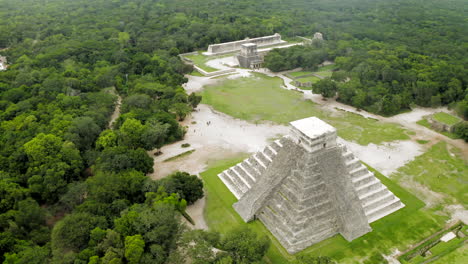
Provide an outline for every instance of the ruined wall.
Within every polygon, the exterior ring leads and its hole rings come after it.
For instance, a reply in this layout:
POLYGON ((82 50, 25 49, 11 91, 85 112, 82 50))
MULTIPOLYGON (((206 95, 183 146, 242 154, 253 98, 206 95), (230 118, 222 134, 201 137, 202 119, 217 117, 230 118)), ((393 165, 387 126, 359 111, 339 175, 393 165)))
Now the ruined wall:
POLYGON ((277 44, 285 42, 281 40, 281 36, 277 33, 274 35, 256 38, 248 39, 237 41, 209 45, 208 48, 207 52, 210 54, 219 54, 232 52, 240 50, 242 44, 251 43, 257 44, 257 46, 263 46, 277 44))

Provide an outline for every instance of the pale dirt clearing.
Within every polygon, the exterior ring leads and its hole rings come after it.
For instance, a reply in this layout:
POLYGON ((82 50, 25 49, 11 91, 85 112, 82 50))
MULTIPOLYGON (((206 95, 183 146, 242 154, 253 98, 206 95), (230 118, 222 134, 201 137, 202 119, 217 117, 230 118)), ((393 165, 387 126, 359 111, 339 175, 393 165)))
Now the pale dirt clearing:
MULTIPOLYGON (((270 139, 280 137, 288 133, 289 128, 285 126, 266 124, 252 124, 215 111, 206 105, 200 104, 197 110, 181 124, 188 127, 184 140, 163 147, 161 150, 163 154, 154 158, 154 173, 148 175, 154 179, 159 179, 179 170, 198 175, 201 172, 205 170, 208 162, 239 156, 239 153, 252 153, 257 151, 268 144, 270 139), (192 149, 196 150, 192 154, 177 159, 173 161, 165 162, 163 161, 169 158, 192 149), (192 146, 188 148, 181 148, 182 143, 188 143, 192 146)), ((187 211, 194 220, 196 224, 193 228, 198 228, 207 229, 203 216, 205 200, 204 198, 193 205, 187 207, 187 211)), ((152 150, 150 154, 155 152, 157 150, 152 150)))
POLYGON ((379 145, 376 145, 372 143, 366 146, 363 146, 353 142, 346 141, 340 138, 339 142, 347 146, 349 150, 353 152, 355 156, 383 174, 383 175, 388 177, 399 168, 403 166, 417 156, 423 154, 424 150, 423 146, 411 140, 387 142, 379 145))
POLYGON ((215 111, 206 105, 200 104, 197 110, 181 124, 188 127, 184 140, 163 147, 161 150, 163 154, 154 158, 155 162, 155 172, 150 176, 155 179, 163 177, 177 169, 184 170, 191 173, 196 174, 204 170, 206 161, 211 160, 221 159, 227 156, 232 156, 238 153, 252 153, 258 151, 269 143, 269 139, 280 137, 288 133, 289 128, 285 126, 269 124, 253 124, 242 120, 236 119, 225 114, 215 111), (170 162, 163 162, 163 160, 177 155, 191 149, 195 150, 192 154, 170 162), (181 148, 182 143, 190 143, 190 148, 181 148))

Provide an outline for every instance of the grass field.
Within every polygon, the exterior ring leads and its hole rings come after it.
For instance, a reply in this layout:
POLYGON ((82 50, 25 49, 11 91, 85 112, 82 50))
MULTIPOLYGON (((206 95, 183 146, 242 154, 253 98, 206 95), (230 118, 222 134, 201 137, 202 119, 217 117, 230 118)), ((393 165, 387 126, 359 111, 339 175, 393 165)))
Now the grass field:
POLYGON ((449 254, 446 255, 431 263, 434 264, 440 264, 459 263, 468 263, 468 244, 464 244, 463 246, 458 248, 454 251, 449 254))
POLYGON ((307 77, 296 79, 296 81, 298 81, 302 83, 309 82, 313 83, 312 84, 320 80, 321 79, 315 76, 309 76, 307 77))
POLYGON ((458 203, 468 207, 468 193, 466 190, 468 179, 468 165, 460 156, 461 154, 459 150, 453 147, 449 147, 445 142, 440 142, 433 146, 425 153, 417 157, 412 161, 402 167, 392 176, 399 180, 413 180, 422 184, 432 190, 439 193, 445 194, 448 204, 458 203))
MULTIPOLYGON (((445 218, 423 209, 424 203, 401 187, 379 173, 375 174, 393 193, 399 197, 406 206, 402 209, 371 224, 373 231, 351 242, 347 242, 340 234, 315 245, 299 253, 316 256, 327 256, 331 257, 340 263, 354 263, 363 260, 367 260, 363 263, 385 263, 380 254, 388 254, 395 248, 404 249, 410 244, 420 240, 428 236, 443 225, 445 218)), ((236 202, 236 199, 217 176, 220 172, 243 160, 245 156, 240 158, 221 161, 211 165, 207 171, 201 173, 206 188, 206 206, 204 215, 210 229, 225 233, 236 225, 248 225, 255 233, 266 235, 272 240, 272 244, 263 263, 288 263, 296 257, 287 253, 261 222, 257 221, 245 224, 231 206, 236 202)))
POLYGON ((331 77, 333 73, 332 71, 324 71, 320 72, 316 72, 314 73, 320 76, 325 78, 327 77, 331 77))
POLYGON ((433 115, 434 120, 441 122, 448 125, 453 125, 461 121, 461 119, 455 116, 448 114, 444 112, 438 112, 433 115))
POLYGON ((288 74, 291 75, 292 77, 296 77, 312 74, 312 72, 308 71, 298 71, 296 72, 292 72, 288 74))
POLYGON ((199 72, 195 70, 190 73, 188 74, 194 76, 203 77, 204 75, 199 72))
POLYGON ((311 101, 303 99, 303 94, 279 88, 283 83, 282 79, 275 77, 269 77, 265 75, 256 73, 253 77, 238 78, 231 80, 226 79, 214 85, 205 87, 202 93, 202 102, 211 105, 217 110, 237 118, 243 119, 252 122, 272 121, 279 124, 286 124, 292 121, 303 118, 313 116, 320 118, 334 126, 338 129, 338 135, 345 139, 354 141, 362 145, 366 145, 372 143, 378 144, 383 142, 410 139, 403 128, 395 124, 383 123, 373 119, 365 118, 357 114, 341 111, 332 112, 323 110, 311 101))

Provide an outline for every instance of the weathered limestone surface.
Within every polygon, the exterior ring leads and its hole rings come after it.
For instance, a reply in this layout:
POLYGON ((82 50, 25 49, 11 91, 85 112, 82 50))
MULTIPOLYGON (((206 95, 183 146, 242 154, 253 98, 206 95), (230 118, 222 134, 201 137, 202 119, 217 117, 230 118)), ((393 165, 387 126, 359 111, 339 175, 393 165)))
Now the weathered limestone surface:
POLYGON ((212 54, 212 55, 232 52, 241 50, 241 44, 252 43, 257 44, 257 46, 263 46, 277 44, 285 42, 281 38, 280 34, 277 33, 273 35, 250 39, 248 38, 244 40, 229 42, 217 44, 213 44, 208 46, 207 54, 212 54))
POLYGON ((401 201, 396 197, 344 147, 336 143, 336 130, 321 120, 314 117, 291 122, 292 129, 290 135, 276 141, 251 157, 218 175, 239 201, 232 206, 246 222, 259 218, 281 243, 289 253, 295 253, 309 246, 339 233, 348 240, 352 240, 371 231, 370 223, 403 207, 401 201))
POLYGON ((246 44, 242 44, 241 47, 240 53, 237 57, 240 66, 244 68, 260 68, 261 65, 263 61, 261 57, 259 55, 257 49, 257 45, 252 43, 248 43, 246 44))

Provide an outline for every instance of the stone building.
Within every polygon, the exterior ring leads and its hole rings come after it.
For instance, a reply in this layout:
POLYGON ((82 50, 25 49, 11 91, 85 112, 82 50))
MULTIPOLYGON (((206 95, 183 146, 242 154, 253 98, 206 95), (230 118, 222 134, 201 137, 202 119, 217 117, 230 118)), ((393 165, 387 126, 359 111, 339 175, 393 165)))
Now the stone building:
POLYGON ((323 34, 319 32, 316 32, 313 37, 314 40, 323 40, 323 34))
POLYGON ((241 47, 240 52, 237 58, 239 62, 239 66, 245 68, 251 68, 256 69, 260 68, 263 62, 263 60, 260 56, 257 50, 257 45, 253 43, 245 43, 247 44, 242 44, 241 47))
POLYGON ((261 37, 255 38, 247 38, 243 40, 235 41, 209 45, 207 52, 203 53, 206 55, 218 55, 233 52, 239 51, 242 45, 248 43, 253 43, 260 47, 265 46, 278 44, 285 43, 281 38, 280 34, 276 33, 276 34, 268 36, 261 37))
POLYGON ((6 70, 7 68, 7 61, 6 57, 2 56, 0 56, 0 71, 6 70))
POLYGON ((245 222, 259 218, 289 253, 295 253, 334 235, 339 234, 350 241, 371 231, 369 224, 403 207, 401 201, 380 182, 345 146, 337 144, 336 129, 314 116, 292 122, 290 134, 274 142, 249 158, 221 173, 218 176, 239 201, 232 205, 245 222))

